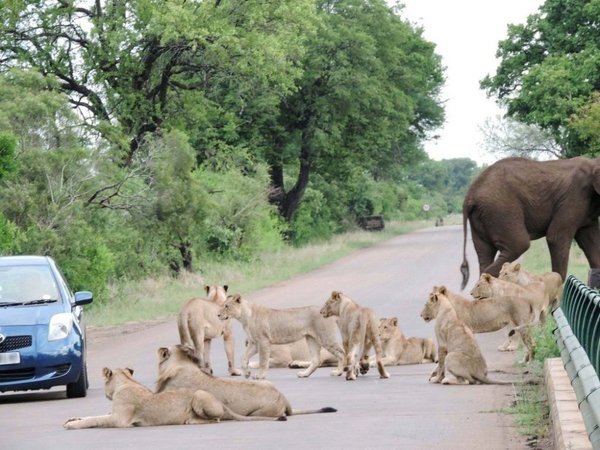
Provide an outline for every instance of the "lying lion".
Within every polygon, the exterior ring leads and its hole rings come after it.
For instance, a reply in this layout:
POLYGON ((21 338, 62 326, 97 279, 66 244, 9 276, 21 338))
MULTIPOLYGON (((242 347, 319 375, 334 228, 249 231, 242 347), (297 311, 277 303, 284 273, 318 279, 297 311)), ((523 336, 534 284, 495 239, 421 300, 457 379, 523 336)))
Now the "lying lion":
MULTIPOLYGON (((325 303, 320 312, 326 318, 333 316, 339 317, 338 323, 346 355, 344 369, 347 380, 356 380, 359 371, 363 374, 367 373, 370 365, 369 360, 369 353, 372 346, 375 350, 375 362, 381 378, 390 378, 389 374, 386 370, 382 361, 382 347, 378 327, 379 321, 371 309, 360 306, 340 292, 334 291, 325 303)), ((333 373, 338 375, 342 373, 339 369, 333 373)))
POLYGON ((552 309, 558 307, 563 285, 563 280, 560 274, 556 272, 546 272, 539 275, 523 269, 520 263, 516 262, 504 263, 501 269, 498 277, 499 279, 512 282, 524 287, 533 282, 543 282, 546 294, 549 300, 548 310, 544 311, 545 314, 550 313, 552 309))
POLYGON ((230 322, 220 320, 217 315, 222 305, 225 301, 228 285, 222 286, 205 286, 208 299, 196 298, 188 300, 183 306, 178 316, 178 327, 181 344, 194 348, 201 367, 212 373, 210 357, 211 340, 223 335, 225 350, 228 362, 229 375, 238 376, 242 373, 235 368, 234 357, 234 348, 235 344, 230 322))
POLYGON ((422 318, 427 322, 436 319, 435 329, 438 348, 438 365, 428 381, 433 383, 452 384, 473 384, 477 383, 490 384, 512 384, 512 382, 506 382, 491 380, 487 377, 487 364, 475 339, 473 333, 458 317, 448 298, 439 292, 430 295, 421 314, 422 318))
MULTIPOLYGON (((379 330, 379 335, 382 345, 383 355, 382 362, 384 366, 427 363, 436 362, 437 360, 435 346, 432 339, 428 338, 420 338, 416 337, 406 338, 398 326, 398 320, 396 317, 380 319, 379 330)), ((370 364, 372 368, 376 365, 376 362, 372 357, 370 364)))
POLYGON ((241 363, 246 378, 250 377, 249 359, 258 352, 259 356, 259 369, 254 378, 259 379, 264 379, 269 366, 271 344, 286 344, 295 342, 301 339, 306 339, 310 356, 310 366, 303 371, 297 373, 298 377, 308 377, 320 366, 320 351, 323 346, 339 360, 338 366, 341 368, 344 353, 337 340, 335 319, 326 320, 319 313, 319 307, 311 306, 283 309, 272 309, 248 301, 237 294, 227 298, 218 315, 223 321, 234 317, 242 324, 247 336, 247 344, 241 363))
POLYGON ((539 323, 544 318, 544 311, 548 310, 549 300, 545 285, 541 282, 532 282, 525 286, 521 286, 505 280, 501 280, 487 273, 483 273, 471 291, 471 295, 476 299, 506 296, 511 296, 520 297, 528 301, 533 309, 534 317, 534 323, 539 323))
POLYGON ((203 390, 210 393, 236 413, 245 416, 258 416, 275 417, 305 414, 336 412, 335 408, 327 407, 314 410, 292 410, 290 403, 282 393, 271 383, 265 380, 261 381, 239 380, 213 377, 199 368, 197 360, 192 349, 186 346, 177 345, 170 347, 163 347, 158 349, 159 362, 158 367, 157 393, 166 392, 181 389, 203 390))
MULTIPOLYGON (((112 412, 107 415, 78 418, 72 418, 66 421, 64 425, 66 429, 101 428, 116 428, 140 426, 176 425, 213 423, 222 420, 238 420, 242 421, 263 420, 274 420, 272 417, 247 417, 233 412, 213 395, 203 390, 185 389, 180 389, 156 394, 135 380, 131 369, 114 369, 104 368, 103 373, 105 380, 105 396, 112 401, 112 412)), ((275 420, 286 420, 285 415, 275 420)))
MULTIPOLYGON (((294 369, 303 368, 307 368, 311 365, 309 349, 305 338, 290 344, 273 344, 270 349, 269 368, 290 368, 294 369)), ((327 349, 321 347, 320 354, 320 362, 319 367, 334 367, 338 365, 338 359, 333 356, 327 349)), ((258 359, 249 361, 249 369, 258 369, 260 366, 258 359)))
MULTIPOLYGON (((511 296, 492 297, 475 300, 469 300, 449 290, 444 286, 434 286, 429 296, 440 293, 448 298, 455 310, 458 318, 463 322, 475 333, 495 332, 507 326, 513 329, 517 329, 527 349, 526 361, 532 361, 535 351, 535 345, 530 335, 528 324, 535 322, 534 312, 531 303, 519 297, 511 296)), ((517 335, 510 337, 498 347, 498 351, 514 351, 518 345, 517 335)))

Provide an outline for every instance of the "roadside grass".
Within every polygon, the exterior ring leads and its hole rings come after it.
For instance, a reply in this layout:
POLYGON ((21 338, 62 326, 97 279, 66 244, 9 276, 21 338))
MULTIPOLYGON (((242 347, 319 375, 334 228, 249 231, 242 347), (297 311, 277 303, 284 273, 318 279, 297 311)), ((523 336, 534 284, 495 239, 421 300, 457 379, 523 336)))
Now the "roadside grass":
MULTIPOLYGON (((550 421, 550 411, 544 381, 543 367, 545 358, 551 358, 560 356, 553 332, 556 326, 554 319, 550 314, 542 327, 537 327, 531 332, 536 346, 536 354, 533 362, 523 365, 523 369, 529 372, 528 377, 538 380, 540 384, 515 386, 515 402, 506 412, 514 415, 514 420, 521 434, 528 437, 530 444, 534 445, 549 439, 551 426, 550 421)), ((551 270, 550 259, 545 239, 533 241, 530 248, 524 256, 522 262, 524 269, 537 273, 543 273, 551 270)), ((582 251, 573 243, 570 255, 568 274, 572 274, 583 282, 587 282, 588 264, 582 251)), ((524 354, 520 353, 521 360, 524 354)))
POLYGON ((88 324, 94 326, 108 326, 137 321, 157 320, 176 315, 184 301, 190 298, 204 295, 203 286, 207 284, 227 284, 232 292, 248 293, 269 285, 312 270, 332 262, 356 250, 368 247, 388 238, 433 225, 431 221, 387 222, 384 230, 375 232, 358 230, 338 235, 326 242, 312 244, 299 248, 287 247, 277 252, 265 253, 249 261, 212 261, 199 259, 200 270, 196 273, 184 274, 177 278, 165 275, 154 278, 136 281, 123 281, 109 285, 109 300, 92 304, 86 312, 88 324))

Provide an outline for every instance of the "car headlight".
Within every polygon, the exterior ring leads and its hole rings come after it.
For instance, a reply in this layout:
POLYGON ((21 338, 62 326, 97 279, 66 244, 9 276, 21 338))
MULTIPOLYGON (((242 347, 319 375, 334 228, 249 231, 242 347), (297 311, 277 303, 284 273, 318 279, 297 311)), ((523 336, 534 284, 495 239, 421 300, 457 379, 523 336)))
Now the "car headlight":
POLYGON ((72 330, 73 326, 73 315, 70 313, 61 313, 53 316, 50 321, 49 325, 48 338, 49 341, 53 341, 66 338, 72 330))

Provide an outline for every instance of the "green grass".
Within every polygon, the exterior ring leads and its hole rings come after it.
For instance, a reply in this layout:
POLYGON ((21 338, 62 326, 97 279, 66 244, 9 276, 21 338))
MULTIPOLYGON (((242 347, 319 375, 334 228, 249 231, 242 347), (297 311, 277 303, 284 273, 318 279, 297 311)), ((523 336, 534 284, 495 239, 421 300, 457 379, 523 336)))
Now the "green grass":
POLYGON ((192 297, 204 295, 203 288, 204 284, 228 284, 233 292, 247 293, 303 273, 310 271, 334 261, 358 249, 365 248, 390 237, 433 225, 430 221, 417 221, 413 222, 387 222, 384 230, 377 232, 355 231, 339 235, 326 242, 308 245, 301 248, 288 247, 278 252, 266 253, 250 261, 229 261, 225 262, 200 260, 200 264, 204 269, 198 273, 184 275, 176 279, 166 276, 138 281, 116 283, 110 286, 110 301, 92 305, 87 314, 88 324, 95 326, 117 325, 133 321, 154 320, 172 316, 178 313, 183 302, 192 297))
MULTIPOLYGON (((507 412, 515 415, 515 423, 518 427, 521 434, 528 436, 533 442, 542 439, 548 434, 550 427, 550 413, 543 377, 543 365, 546 358, 560 357, 555 339, 552 333, 556 325, 552 316, 548 316, 544 326, 535 328, 532 333, 536 346, 536 355, 534 361, 524 367, 529 371, 529 376, 541 380, 538 385, 516 386, 515 403, 507 412)), ((549 253, 544 239, 533 242, 523 259, 523 267, 527 270, 537 273, 542 273, 551 270, 549 253)), ((582 251, 574 244, 571 249, 568 274, 572 274, 583 282, 587 282, 589 266, 582 251)))

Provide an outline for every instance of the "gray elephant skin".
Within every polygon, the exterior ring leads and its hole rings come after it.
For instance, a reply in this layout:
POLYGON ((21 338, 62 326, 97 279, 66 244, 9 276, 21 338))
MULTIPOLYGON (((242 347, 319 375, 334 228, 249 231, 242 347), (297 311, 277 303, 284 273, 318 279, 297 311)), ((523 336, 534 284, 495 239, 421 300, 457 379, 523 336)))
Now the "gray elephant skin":
POLYGON ((567 271, 570 247, 574 238, 582 250, 592 268, 600 268, 600 231, 598 220, 600 213, 600 158, 575 157, 570 159, 549 161, 537 161, 524 158, 508 158, 500 160, 486 168, 470 186, 463 203, 463 224, 464 238, 462 272, 462 290, 469 280, 469 265, 466 257, 467 219, 470 224, 472 237, 479 263, 480 272, 497 276, 504 262, 513 262, 528 249, 531 241, 546 236, 553 271, 557 272, 565 279, 567 271))

